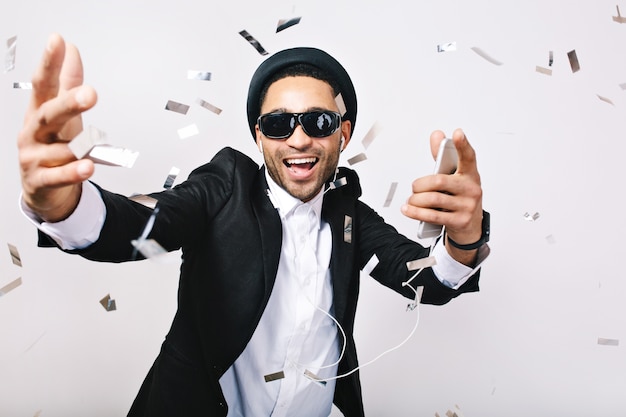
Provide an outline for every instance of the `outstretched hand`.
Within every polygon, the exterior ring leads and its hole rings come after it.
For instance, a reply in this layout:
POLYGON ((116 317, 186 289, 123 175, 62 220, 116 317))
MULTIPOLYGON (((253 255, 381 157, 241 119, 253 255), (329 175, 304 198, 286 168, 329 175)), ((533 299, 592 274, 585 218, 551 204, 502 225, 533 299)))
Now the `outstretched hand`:
MULTIPOLYGON (((459 244, 469 244, 479 240, 482 233, 482 191, 480 177, 477 167, 475 152, 461 129, 456 129, 453 134, 452 138, 459 157, 457 171, 450 175, 441 174, 431 175, 416 179, 412 184, 412 194, 402 208, 402 213, 411 218, 431 223, 444 225, 446 229, 446 234, 459 244)), ((475 257, 475 251, 465 251, 446 245, 449 253, 460 262, 471 265, 475 257)), ((436 131, 431 134, 430 141, 431 151, 435 159, 440 143, 446 135, 441 131, 436 131)))
POLYGON ((18 137, 18 149, 24 202, 45 221, 58 221, 67 217, 72 213, 79 201, 81 192, 81 183, 92 175, 94 171, 93 162, 86 159, 78 161, 69 148, 68 143, 83 130, 81 113, 93 107, 98 99, 94 89, 83 85, 83 68, 79 52, 75 46, 65 42, 61 36, 54 34, 49 37, 47 47, 32 80, 33 89, 30 102, 27 109, 23 127, 18 137))

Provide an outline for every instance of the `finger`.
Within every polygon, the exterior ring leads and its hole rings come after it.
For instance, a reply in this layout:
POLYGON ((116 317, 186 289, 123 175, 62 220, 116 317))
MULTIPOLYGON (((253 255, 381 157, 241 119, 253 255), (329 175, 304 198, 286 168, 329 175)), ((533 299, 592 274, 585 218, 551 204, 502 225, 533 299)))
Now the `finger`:
POLYGON ((23 141, 31 137, 40 142, 47 143, 58 141, 70 142, 82 129, 79 127, 70 133, 65 131, 65 136, 59 133, 73 117, 75 117, 94 106, 97 100, 97 95, 94 89, 89 86, 80 86, 42 104, 34 113, 31 119, 26 122, 24 129, 24 134, 20 135, 23 141))
POLYGON ((434 160, 436 160, 439 148, 441 142, 445 137, 445 133, 440 130, 436 130, 431 133, 430 138, 430 143, 431 153, 433 157, 434 160))
POLYGON ((30 105, 30 109, 36 109, 43 103, 57 95, 59 90, 59 78, 65 54, 65 43, 62 37, 57 34, 52 34, 49 39, 41 61, 32 78, 32 89, 30 105))
POLYGON ((67 90, 80 85, 83 83, 83 67, 81 58, 78 50, 75 45, 66 42, 65 55, 59 78, 60 86, 61 90, 67 90))
POLYGON ((411 196, 401 211, 406 215, 413 218, 436 224, 444 224, 450 227, 457 228, 467 223, 472 217, 477 209, 477 200, 467 197, 457 197, 435 192, 430 192, 411 196))
POLYGON ((440 209, 447 211, 455 211, 463 209, 475 210, 476 206, 482 197, 482 189, 480 185, 472 176, 462 175, 435 175, 419 178, 412 183, 412 194, 406 203, 416 206, 421 207, 440 209))
POLYGON ((406 216, 413 219, 422 221, 434 224, 444 225, 449 221, 450 217, 455 215, 447 212, 430 208, 417 206, 406 203, 401 208, 401 212, 406 216))
POLYGON ((54 167, 66 164, 75 161, 76 157, 70 149, 68 145, 64 143, 54 143, 56 144, 29 146, 24 148, 20 148, 19 157, 20 165, 25 173, 26 172, 37 167, 54 167))
POLYGON ((82 159, 63 165, 49 168, 41 167, 35 171, 30 173, 24 182, 25 191, 34 190, 40 190, 48 188, 54 188, 81 183, 92 175, 94 171, 94 165, 92 161, 87 159, 82 159))
POLYGON ((453 134, 452 138, 459 157, 457 173, 462 174, 467 174, 478 175, 476 159, 476 154, 472 146, 470 145, 468 140, 462 129, 456 129, 453 134))

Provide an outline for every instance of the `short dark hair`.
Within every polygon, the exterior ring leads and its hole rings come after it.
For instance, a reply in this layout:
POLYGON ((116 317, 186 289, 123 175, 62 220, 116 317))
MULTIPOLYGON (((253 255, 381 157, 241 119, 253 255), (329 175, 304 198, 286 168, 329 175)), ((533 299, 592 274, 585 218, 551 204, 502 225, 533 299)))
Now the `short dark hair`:
POLYGON ((313 65, 305 63, 299 63, 281 69, 268 78, 261 91, 258 104, 260 109, 261 108, 270 86, 275 82, 288 77, 306 76, 323 81, 330 85, 333 91, 333 95, 336 97, 340 92, 337 82, 328 73, 313 65))

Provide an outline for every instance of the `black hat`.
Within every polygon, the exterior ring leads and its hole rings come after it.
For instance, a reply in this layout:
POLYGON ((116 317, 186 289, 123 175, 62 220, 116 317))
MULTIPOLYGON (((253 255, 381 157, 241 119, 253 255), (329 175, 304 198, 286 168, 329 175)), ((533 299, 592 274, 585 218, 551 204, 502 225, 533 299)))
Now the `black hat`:
POLYGON ((347 110, 341 120, 351 120, 351 135, 354 130, 357 112, 357 102, 355 90, 349 75, 340 63, 326 52, 315 48, 299 47, 280 51, 266 59, 256 70, 251 80, 247 100, 247 113, 250 130, 254 140, 256 140, 255 127, 257 120, 260 115, 260 96, 266 82, 276 73, 284 68, 297 64, 310 64, 322 70, 335 80, 342 96, 343 101, 347 110))

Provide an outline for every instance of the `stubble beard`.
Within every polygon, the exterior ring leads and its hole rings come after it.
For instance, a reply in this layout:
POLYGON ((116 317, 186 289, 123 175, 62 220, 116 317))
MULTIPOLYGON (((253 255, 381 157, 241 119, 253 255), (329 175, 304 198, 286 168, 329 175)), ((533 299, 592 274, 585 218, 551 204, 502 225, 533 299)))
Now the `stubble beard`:
POLYGON ((324 168, 320 165, 317 169, 323 168, 322 171, 312 180, 301 183, 284 178, 281 170, 285 168, 282 162, 283 156, 273 159, 269 159, 266 155, 265 160, 265 164, 271 178, 282 188, 292 196, 304 202, 308 201, 315 197, 320 191, 325 183, 334 173, 337 167, 339 159, 339 151, 328 155, 328 157, 325 163, 320 155, 317 164, 324 164, 324 168))

